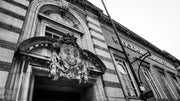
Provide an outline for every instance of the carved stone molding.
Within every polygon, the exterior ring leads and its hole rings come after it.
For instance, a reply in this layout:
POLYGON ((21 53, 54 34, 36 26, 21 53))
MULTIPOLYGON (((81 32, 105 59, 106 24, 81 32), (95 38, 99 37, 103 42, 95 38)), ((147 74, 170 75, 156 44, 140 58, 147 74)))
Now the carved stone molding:
POLYGON ((86 83, 90 77, 95 79, 104 74, 106 70, 106 66, 104 64, 96 55, 91 52, 90 51, 81 49, 76 42, 76 38, 73 35, 67 34, 58 40, 52 38, 44 37, 34 37, 26 40, 19 44, 15 57, 19 60, 23 57, 23 61, 24 59, 28 61, 34 63, 32 62, 43 64, 47 64, 48 66, 43 68, 48 69, 49 73, 49 77, 53 80, 58 80, 62 78, 69 79, 74 79, 79 81, 79 83, 86 83), (31 53, 31 51, 38 48, 43 48, 41 47, 45 47, 51 50, 51 57, 46 57, 40 56, 36 54, 31 53))
POLYGON ((79 30, 83 30, 82 26, 78 20, 69 12, 69 9, 63 9, 56 6, 50 5, 46 5, 44 6, 40 9, 40 13, 44 14, 48 16, 52 19, 59 22, 62 22, 68 25, 73 27, 74 28, 79 30))

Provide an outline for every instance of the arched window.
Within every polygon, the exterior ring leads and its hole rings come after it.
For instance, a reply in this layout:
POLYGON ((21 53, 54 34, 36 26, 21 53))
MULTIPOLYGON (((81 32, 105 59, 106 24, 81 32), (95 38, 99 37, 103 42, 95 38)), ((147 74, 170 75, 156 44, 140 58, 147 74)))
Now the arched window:
POLYGON ((146 79, 145 79, 146 81, 145 81, 144 80, 142 81, 144 84, 148 85, 148 87, 146 88, 151 89, 156 99, 158 100, 159 99, 163 98, 161 96, 158 89, 157 89, 157 85, 155 83, 150 72, 150 70, 147 67, 143 67, 142 70, 145 77, 146 79), (148 88, 149 86, 150 88, 148 88), (147 82, 146 82, 147 81, 147 82))
POLYGON ((68 11, 57 6, 51 5, 44 5, 40 10, 38 14, 38 22, 39 24, 37 26, 36 36, 45 36, 58 39, 64 35, 68 33, 72 34, 73 35, 77 38, 77 42, 80 46, 81 48, 82 44, 82 37, 85 33, 81 23, 76 19, 74 15, 68 11))
POLYGON ((174 89, 175 88, 178 95, 179 97, 180 95, 180 86, 179 86, 176 78, 174 74, 170 74, 170 77, 172 78, 170 78, 173 84, 174 89))
POLYGON ((133 83, 132 77, 125 61, 122 61, 124 60, 114 55, 116 67, 121 80, 122 85, 124 90, 126 94, 126 96, 131 97, 137 97, 137 92, 135 88, 134 81, 133 83))
POLYGON ((46 1, 40 0, 35 0, 31 2, 31 6, 29 11, 27 14, 26 21, 24 24, 22 34, 21 34, 19 42, 21 42, 29 38, 39 36, 45 36, 55 38, 57 39, 67 33, 74 35, 77 39, 77 41, 78 45, 84 49, 87 49, 91 51, 95 51, 93 49, 93 45, 91 39, 90 33, 88 28, 84 20, 83 21, 83 16, 79 16, 69 5, 65 0, 44 0, 46 1))
POLYGON ((165 78, 165 73, 162 69, 156 68, 158 72, 156 73, 158 73, 158 77, 157 78, 159 79, 160 83, 161 86, 164 91, 166 96, 167 96, 168 100, 172 101, 176 99, 174 93, 173 95, 174 91, 173 93, 172 89, 169 84, 166 77, 165 78))

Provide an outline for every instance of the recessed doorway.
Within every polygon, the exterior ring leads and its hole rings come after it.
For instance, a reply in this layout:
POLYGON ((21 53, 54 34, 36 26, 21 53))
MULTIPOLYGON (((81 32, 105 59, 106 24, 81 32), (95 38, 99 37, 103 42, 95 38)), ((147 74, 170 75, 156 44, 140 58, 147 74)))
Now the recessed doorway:
MULTIPOLYGON (((92 89, 92 84, 79 84, 78 81, 73 80, 61 79, 63 80, 53 81, 48 77, 46 76, 35 76, 35 81, 34 86, 33 97, 32 101, 89 101, 86 99, 91 97, 89 96, 93 95, 90 89, 92 89)), ((90 99, 88 100, 91 101, 90 99)))
POLYGON ((66 92, 54 91, 39 89, 35 89, 33 97, 33 101, 80 101, 80 93, 76 93, 66 92))

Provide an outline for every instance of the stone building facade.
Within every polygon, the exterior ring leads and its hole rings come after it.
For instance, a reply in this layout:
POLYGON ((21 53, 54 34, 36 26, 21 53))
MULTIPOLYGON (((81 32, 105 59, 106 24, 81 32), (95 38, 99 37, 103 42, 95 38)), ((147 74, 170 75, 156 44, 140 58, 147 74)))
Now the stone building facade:
POLYGON ((87 0, 0 0, 0 101, 139 101, 143 100, 148 101, 180 101, 180 75, 178 71, 180 68, 180 61, 169 53, 161 50, 119 23, 114 21, 119 36, 115 34, 111 23, 108 17, 103 14, 102 10, 95 6, 87 0), (121 40, 126 52, 123 51, 118 38, 119 37, 121 40), (129 62, 125 56, 125 52, 128 57, 129 62))

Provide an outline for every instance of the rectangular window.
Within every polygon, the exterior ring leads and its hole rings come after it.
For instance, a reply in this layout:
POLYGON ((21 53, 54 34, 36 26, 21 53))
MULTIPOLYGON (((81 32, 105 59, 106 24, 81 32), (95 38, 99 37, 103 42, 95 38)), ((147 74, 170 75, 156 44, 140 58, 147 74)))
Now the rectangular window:
POLYGON ((56 39, 60 39, 60 37, 61 37, 66 34, 60 31, 58 31, 50 27, 48 27, 46 26, 45 32, 45 36, 50 37, 56 39))
MULTIPOLYGON (((56 39, 60 39, 63 35, 67 34, 67 33, 60 31, 56 29, 54 29, 48 26, 46 26, 45 29, 45 35, 46 37, 50 37, 56 39)), ((78 38, 77 39, 77 44, 81 47, 82 44, 81 40, 82 42, 81 38, 79 34, 73 33, 74 37, 78 38)))
POLYGON ((70 28, 72 27, 64 26, 60 25, 52 21, 51 20, 51 19, 46 20, 48 19, 44 20, 42 20, 39 25, 41 26, 38 27, 39 29, 40 30, 36 31, 40 33, 39 36, 43 36, 50 37, 56 39, 61 39, 59 38, 66 34, 68 34, 72 35, 78 39, 76 41, 79 46, 82 47, 83 43, 82 44, 82 40, 83 42, 82 37, 84 34, 83 32, 75 29, 70 28))
POLYGON ((117 70, 118 74, 120 78, 123 89, 126 94, 126 96, 131 97, 137 97, 137 92, 135 88, 134 82, 130 71, 126 63, 126 61, 116 55, 112 55, 114 56, 115 63, 117 70))

